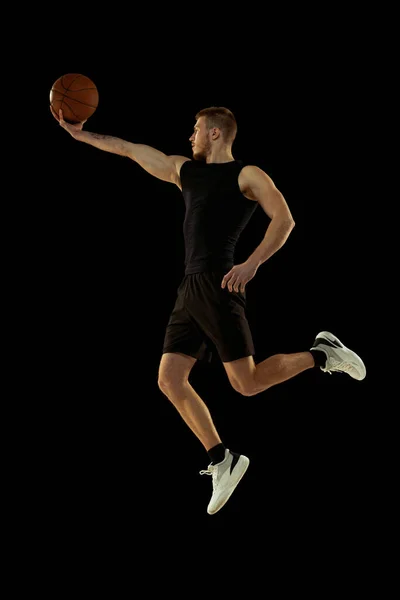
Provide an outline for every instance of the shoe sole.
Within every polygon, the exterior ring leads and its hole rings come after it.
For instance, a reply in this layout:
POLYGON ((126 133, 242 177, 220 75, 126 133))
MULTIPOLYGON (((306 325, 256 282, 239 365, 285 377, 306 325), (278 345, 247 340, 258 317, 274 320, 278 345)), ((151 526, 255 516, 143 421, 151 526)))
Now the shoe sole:
POLYGON ((242 455, 239 460, 237 464, 236 468, 241 464, 243 470, 240 473, 236 478, 232 476, 232 481, 235 482, 231 490, 224 500, 223 503, 218 506, 215 510, 211 512, 207 510, 208 514, 212 515, 219 511, 226 503, 229 499, 239 483, 246 472, 248 468, 250 462, 248 458, 242 455))
POLYGON ((331 342, 339 344, 341 348, 345 349, 347 351, 355 358, 358 363, 358 367, 360 368, 361 372, 359 377, 354 377, 349 373, 352 378, 361 381, 366 377, 366 368, 364 363, 360 356, 359 356, 352 350, 347 347, 335 336, 329 332, 325 331, 321 331, 315 338, 325 338, 331 342))

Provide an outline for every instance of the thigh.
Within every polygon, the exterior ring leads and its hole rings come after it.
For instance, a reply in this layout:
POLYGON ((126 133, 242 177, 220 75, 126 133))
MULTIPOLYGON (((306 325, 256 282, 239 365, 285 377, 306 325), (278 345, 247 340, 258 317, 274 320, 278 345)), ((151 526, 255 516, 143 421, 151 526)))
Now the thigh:
POLYGON ((226 362, 222 362, 230 382, 233 387, 238 390, 244 387, 250 386, 254 379, 256 368, 253 356, 248 356, 240 359, 226 362))
POLYGON ((175 305, 171 313, 166 329, 164 337, 162 353, 165 354, 170 353, 186 355, 198 360, 209 360, 210 353, 205 342, 204 335, 195 321, 187 310, 185 305, 186 287, 185 279, 178 289, 175 305))
POLYGON ((238 292, 229 292, 228 288, 221 289, 222 273, 203 273, 191 278, 188 296, 188 308, 203 332, 211 339, 217 350, 222 361, 227 362, 236 360, 254 355, 255 351, 251 332, 246 313, 246 299, 245 294, 238 292))
POLYGON ((176 353, 164 353, 161 358, 159 369, 159 377, 161 381, 176 382, 186 381, 188 378, 191 370, 196 362, 196 359, 187 355, 176 353))

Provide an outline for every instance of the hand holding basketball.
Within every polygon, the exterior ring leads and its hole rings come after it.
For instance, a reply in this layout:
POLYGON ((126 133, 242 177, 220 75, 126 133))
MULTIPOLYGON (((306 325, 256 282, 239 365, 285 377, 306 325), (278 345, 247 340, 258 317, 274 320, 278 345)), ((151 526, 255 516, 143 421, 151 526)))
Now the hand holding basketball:
POLYGON ((71 124, 77 124, 86 121, 89 117, 93 115, 97 108, 99 100, 99 96, 97 88, 93 81, 85 75, 73 73, 69 73, 58 78, 53 84, 50 91, 50 105, 54 116, 58 119, 59 110, 63 110, 64 120, 71 124))
POLYGON ((69 133, 73 136, 77 132, 81 131, 86 120, 82 122, 73 124, 69 123, 64 120, 63 113, 62 109, 59 109, 59 113, 58 115, 51 105, 50 109, 53 115, 60 125, 62 127, 69 133))

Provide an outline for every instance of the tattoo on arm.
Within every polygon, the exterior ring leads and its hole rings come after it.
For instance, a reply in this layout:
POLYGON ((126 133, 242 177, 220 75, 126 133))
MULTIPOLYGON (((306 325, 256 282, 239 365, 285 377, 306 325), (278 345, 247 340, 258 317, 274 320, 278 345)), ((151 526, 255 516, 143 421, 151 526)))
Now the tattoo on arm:
POLYGON ((94 133, 91 132, 90 134, 93 138, 101 140, 110 139, 108 140, 114 139, 116 139, 112 136, 105 135, 94 133))
POLYGON ((107 135, 90 132, 85 132, 88 137, 83 140, 102 150, 118 154, 122 156, 128 156, 129 149, 133 146, 124 140, 114 136, 107 135))

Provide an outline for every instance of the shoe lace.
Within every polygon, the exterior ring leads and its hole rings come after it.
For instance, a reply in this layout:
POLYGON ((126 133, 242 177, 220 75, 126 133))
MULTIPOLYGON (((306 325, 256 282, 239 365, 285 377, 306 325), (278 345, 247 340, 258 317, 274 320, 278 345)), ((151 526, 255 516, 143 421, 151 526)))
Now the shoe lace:
POLYGON ((217 475, 217 467, 213 465, 210 464, 207 469, 203 470, 200 470, 200 475, 208 475, 212 476, 213 480, 213 485, 215 484, 217 475))
POLYGON ((323 368, 322 371, 331 374, 333 370, 338 371, 347 372, 351 370, 353 368, 351 364, 343 361, 337 361, 331 358, 329 367, 323 368))

